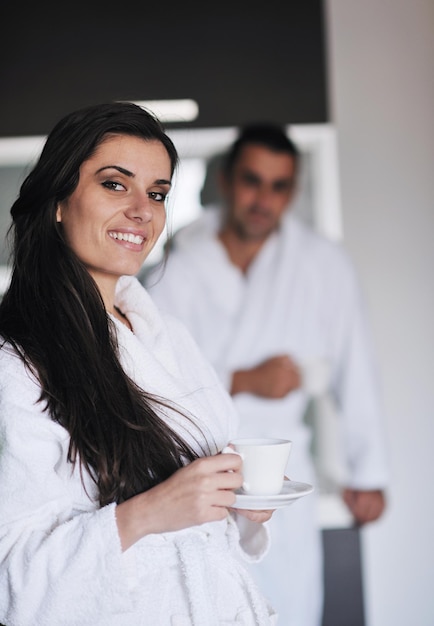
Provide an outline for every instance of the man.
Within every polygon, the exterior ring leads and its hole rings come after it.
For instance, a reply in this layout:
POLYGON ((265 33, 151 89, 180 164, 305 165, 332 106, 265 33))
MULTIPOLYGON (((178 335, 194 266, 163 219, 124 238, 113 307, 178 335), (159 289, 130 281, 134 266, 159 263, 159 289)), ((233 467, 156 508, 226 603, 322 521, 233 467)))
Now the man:
MULTIPOLYGON (((240 134, 226 156, 221 177, 222 209, 207 209, 201 217, 175 234, 167 264, 163 272, 151 272, 146 279, 147 286, 160 307, 178 316, 187 326, 233 396, 241 417, 240 436, 261 436, 287 438, 293 441, 287 474, 294 480, 316 483, 310 450, 311 433, 304 417, 310 398, 308 379, 326 375, 341 415, 344 452, 349 467, 343 497, 357 524, 361 525, 377 519, 384 510, 387 475, 379 399, 369 336, 363 314, 363 305, 353 268, 342 247, 318 235, 291 212, 300 164, 298 150, 281 127, 270 125, 249 125, 240 134)), ((279 624, 286 626, 320 626, 322 611, 322 550, 318 525, 316 496, 312 494, 279 511, 271 523, 272 545, 268 555, 261 564, 252 565, 253 573, 279 613, 279 624)))

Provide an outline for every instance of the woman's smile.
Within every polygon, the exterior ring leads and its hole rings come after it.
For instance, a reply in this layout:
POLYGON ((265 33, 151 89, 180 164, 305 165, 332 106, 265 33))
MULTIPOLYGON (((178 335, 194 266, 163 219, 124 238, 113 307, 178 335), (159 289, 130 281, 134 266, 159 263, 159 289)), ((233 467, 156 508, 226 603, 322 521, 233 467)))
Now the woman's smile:
POLYGON ((145 235, 139 233, 135 233, 130 231, 109 231, 108 235, 122 245, 127 244, 133 244, 133 246, 126 246, 133 250, 137 249, 138 250, 142 250, 142 245, 145 239, 145 235))

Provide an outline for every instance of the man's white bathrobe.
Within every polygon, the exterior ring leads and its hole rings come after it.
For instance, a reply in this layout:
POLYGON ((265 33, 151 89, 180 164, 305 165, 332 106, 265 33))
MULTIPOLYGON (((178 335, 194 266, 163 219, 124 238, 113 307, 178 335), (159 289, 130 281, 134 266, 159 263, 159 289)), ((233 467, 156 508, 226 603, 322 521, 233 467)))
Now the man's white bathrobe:
MULTIPOLYGON (((314 387, 324 383, 314 379, 319 375, 329 377, 330 389, 341 411, 343 448, 348 468, 347 485, 360 489, 381 488, 387 484, 387 467, 378 386, 360 292, 352 266, 341 246, 319 236, 289 211, 285 216, 280 231, 270 236, 244 276, 230 261, 223 246, 216 237, 219 224, 219 211, 207 208, 200 218, 177 232, 166 266, 152 271, 144 279, 150 293, 160 307, 176 315, 186 324, 228 388, 234 371, 255 366, 267 358, 287 353, 301 365, 314 387)), ((312 494, 275 513, 271 521, 273 544, 266 558, 252 569, 280 615, 279 622, 284 626, 319 626, 322 601, 322 553, 317 520, 316 495, 312 494)), ((305 387, 280 399, 260 398, 247 393, 235 395, 234 400, 241 418, 239 436, 267 436, 289 438, 293 443, 286 475, 295 480, 316 484, 310 450, 312 432, 303 419, 309 399, 309 390, 305 387)))
MULTIPOLYGON (((146 536, 122 554, 115 518, 115 504, 99 508, 94 483, 85 475, 85 489, 78 474, 67 461, 68 433, 51 419, 38 402, 40 387, 7 345, 0 352, 0 623, 9 626, 206 626, 230 625, 249 626, 275 624, 275 618, 241 561, 261 558, 268 546, 268 529, 235 515, 222 522, 209 523, 180 531, 146 536)), ((131 377, 146 390, 172 400, 196 418, 213 454, 222 449, 236 432, 237 418, 231 399, 183 326, 176 320, 160 316, 153 302, 136 278, 122 277, 118 284, 116 303, 126 314, 134 329, 134 334, 113 318, 119 342, 122 365, 131 377)), ((197 449, 189 422, 172 410, 166 419, 197 449)))

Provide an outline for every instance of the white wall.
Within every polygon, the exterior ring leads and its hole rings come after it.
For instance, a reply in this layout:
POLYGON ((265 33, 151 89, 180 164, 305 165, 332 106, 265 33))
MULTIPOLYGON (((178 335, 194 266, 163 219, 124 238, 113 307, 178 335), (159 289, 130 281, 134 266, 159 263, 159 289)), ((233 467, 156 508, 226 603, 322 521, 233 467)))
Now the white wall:
POLYGON ((344 240, 358 267, 368 300, 382 375, 392 474, 388 511, 384 518, 363 532, 364 566, 369 626, 432 626, 434 622, 434 418, 434 89, 434 1, 427 0, 326 0, 332 116, 337 128, 343 219, 344 240))

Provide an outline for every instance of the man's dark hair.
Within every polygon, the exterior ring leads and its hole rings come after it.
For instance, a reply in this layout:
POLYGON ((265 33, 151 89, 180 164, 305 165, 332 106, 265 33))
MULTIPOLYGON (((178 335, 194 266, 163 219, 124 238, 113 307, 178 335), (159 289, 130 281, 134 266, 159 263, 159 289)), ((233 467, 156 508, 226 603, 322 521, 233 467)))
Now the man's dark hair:
POLYGON ((230 177, 235 163, 241 151, 245 145, 260 145, 265 147, 272 151, 286 153, 293 157, 296 164, 299 158, 299 150, 292 140, 288 137, 283 127, 274 123, 256 123, 247 125, 241 128, 239 135, 228 151, 223 161, 223 171, 226 177, 230 177))

